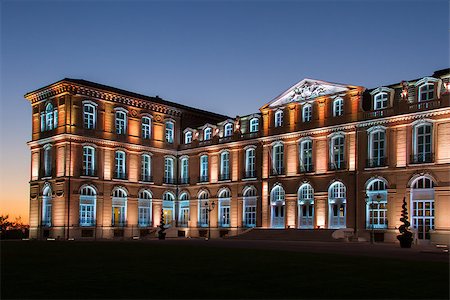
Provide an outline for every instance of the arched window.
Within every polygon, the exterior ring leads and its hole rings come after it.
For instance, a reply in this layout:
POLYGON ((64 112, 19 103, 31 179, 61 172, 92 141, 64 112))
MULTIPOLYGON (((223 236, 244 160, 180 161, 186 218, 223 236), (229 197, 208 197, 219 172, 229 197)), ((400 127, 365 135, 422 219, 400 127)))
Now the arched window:
POLYGON ((346 187, 341 181, 337 181, 330 185, 328 192, 329 212, 329 228, 346 228, 346 187))
POLYGON ((299 154, 300 172, 312 172, 313 170, 313 156, 312 158, 313 153, 312 146, 313 144, 311 139, 307 138, 300 142, 299 149, 299 154))
POLYGON ((138 223, 139 227, 149 227, 151 224, 152 201, 152 195, 150 191, 146 190, 143 190, 139 192, 138 199, 138 223))
POLYGON ((185 132, 185 144, 190 144, 192 142, 192 138, 193 136, 192 131, 189 131, 185 132))
POLYGON ((118 227, 122 227, 126 226, 127 214, 127 195, 128 197, 126 190, 120 187, 118 187, 113 190, 112 205, 112 226, 118 227))
POLYGON ((233 132, 233 124, 231 123, 227 123, 226 125, 225 123, 224 130, 224 137, 228 137, 232 136, 233 132))
POLYGON ((45 112, 41 114, 41 131, 47 131, 52 130, 58 126, 58 112, 57 108, 54 108, 52 104, 48 103, 45 108, 45 112))
POLYGON ((229 152, 227 151, 223 151, 220 155, 220 180, 230 180, 230 169, 229 152))
POLYGON ((274 115, 275 119, 274 118, 274 123, 275 127, 281 127, 283 124, 283 111, 281 110, 277 110, 274 115))
POLYGON ((259 130, 259 122, 258 118, 252 118, 250 121, 250 133, 258 132, 259 130))
POLYGON ((52 191, 50 186, 49 185, 45 185, 42 194, 43 194, 42 199, 42 218, 41 222, 42 226, 48 227, 52 226, 52 191))
POLYGON ((180 184, 188 184, 189 182, 189 158, 187 157, 182 157, 180 160, 181 167, 180 170, 180 184))
POLYGON ((164 170, 164 183, 169 184, 173 184, 174 182, 174 158, 172 157, 165 157, 164 170))
POLYGON ((346 167, 345 156, 345 142, 344 135, 339 134, 334 136, 330 139, 330 162, 329 169, 332 170, 340 170, 345 168, 346 167))
POLYGON ((272 189, 270 196, 271 196, 271 208, 272 216, 271 221, 273 229, 274 228, 284 228, 285 226, 285 192, 283 188, 279 185, 275 185, 272 189))
POLYGON ((417 238, 421 239, 430 240, 430 230, 434 230, 435 226, 435 220, 434 183, 432 179, 428 176, 420 176, 414 180, 411 186, 412 226, 417 232, 417 238))
POLYGON ((386 162, 386 144, 385 131, 382 127, 381 128, 368 131, 369 144, 368 142, 368 155, 369 157, 367 162, 366 167, 380 167, 385 166, 386 162))
POLYGON ((165 192, 163 195, 163 207, 164 223, 167 225, 172 225, 174 220, 175 197, 172 192, 165 192))
POLYGON ((95 129, 96 125, 96 104, 90 101, 83 101, 83 120, 84 128, 89 129, 95 129))
POLYGON ((52 167, 53 163, 52 152, 52 145, 50 144, 46 144, 44 147, 44 177, 51 177, 53 172, 53 168, 52 167))
POLYGON ((314 191, 311 185, 307 183, 303 183, 300 187, 298 191, 298 211, 299 221, 298 219, 299 228, 314 228, 314 191))
POLYGON ((207 182, 209 181, 208 162, 208 155, 202 155, 200 158, 200 175, 199 182, 207 182))
POLYGON ((166 121, 165 126, 165 138, 166 142, 171 143, 175 142, 174 141, 174 123, 171 121, 166 121))
POLYGON ((87 176, 96 176, 95 155, 95 148, 90 146, 84 146, 83 149, 83 164, 82 175, 87 176))
POLYGON ((204 129, 203 136, 203 140, 206 141, 211 139, 212 135, 212 128, 208 127, 204 129))
POLYGON ((208 225, 209 212, 208 211, 209 205, 208 207, 209 196, 207 192, 206 191, 202 191, 199 195, 199 202, 198 207, 199 205, 199 210, 198 225, 201 227, 207 227, 208 225))
POLYGON ((178 225, 181 227, 186 227, 188 226, 189 216, 189 196, 187 192, 183 192, 179 197, 179 220, 178 225))
POLYGON ((141 180, 144 182, 152 182, 153 180, 152 175, 152 171, 151 156, 148 154, 143 154, 141 157, 141 180))
POLYGON ((374 109, 377 110, 383 109, 387 108, 388 104, 388 93, 384 92, 379 92, 381 93, 377 93, 374 97, 374 109))
POLYGON ((114 178, 119 179, 126 179, 126 153, 123 151, 116 151, 115 154, 115 174, 114 178))
POLYGON ((219 226, 222 227, 229 227, 230 225, 230 202, 231 198, 230 191, 229 189, 223 189, 223 190, 219 192, 219 226))
POLYGON ((79 222, 80 226, 94 226, 96 221, 96 192, 94 188, 88 185, 84 185, 81 189, 80 192, 79 215, 79 222))
POLYGON ((305 122, 310 122, 312 119, 312 105, 310 104, 304 104, 302 110, 302 121, 305 122))
POLYGON ((273 145, 272 150, 272 174, 270 175, 280 175, 284 174, 284 145, 281 143, 277 143, 273 145))
POLYGON ((367 184, 366 193, 367 196, 366 201, 366 228, 369 229, 375 228, 376 229, 385 229, 388 227, 387 214, 387 191, 386 182, 382 179, 377 178, 372 180, 367 184))
POLYGON ((340 98, 336 98, 333 102, 333 117, 342 116, 344 112, 344 103, 343 99, 339 97, 340 98))
POLYGON ((429 163, 433 162, 432 143, 432 123, 419 123, 413 127, 413 154, 411 158, 411 163, 429 163))
POLYGON ((116 133, 119 134, 126 134, 127 130, 127 113, 125 110, 117 109, 115 113, 115 121, 116 133))
POLYGON ((243 192, 243 223, 244 227, 255 227, 256 225, 256 213, 257 199, 256 195, 257 195, 256 189, 252 186, 245 188, 243 192))
POLYGON ((255 178, 256 176, 256 170, 255 166, 256 160, 256 156, 255 149, 253 148, 247 148, 245 152, 245 178, 255 178))
POLYGON ((142 117, 142 138, 145 139, 150 139, 151 135, 151 119, 152 118, 144 116, 146 117, 142 117))
POLYGON ((428 82, 420 86, 419 87, 419 102, 425 101, 429 101, 434 99, 434 86, 436 86, 432 83, 428 82))

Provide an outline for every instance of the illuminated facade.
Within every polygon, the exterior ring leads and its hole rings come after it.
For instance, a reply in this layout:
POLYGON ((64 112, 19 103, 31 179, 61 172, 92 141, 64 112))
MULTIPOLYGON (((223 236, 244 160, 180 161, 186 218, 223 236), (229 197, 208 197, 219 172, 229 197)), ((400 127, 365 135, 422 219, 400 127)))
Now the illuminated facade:
POLYGON ((431 76, 373 89, 309 79, 304 79, 262 107, 258 113, 246 116, 231 118, 166 101, 157 97, 149 97, 82 80, 65 79, 25 95, 32 105, 31 175, 30 188, 30 235, 34 238, 124 238, 153 236, 162 214, 168 226, 168 236, 205 236, 210 225, 212 237, 236 234, 253 227, 270 228, 326 229, 353 228, 357 236, 367 237, 373 229, 379 239, 394 241, 398 229, 403 196, 407 198, 409 217, 420 240, 436 242, 448 241, 450 236, 450 140, 449 69, 437 71, 431 76))

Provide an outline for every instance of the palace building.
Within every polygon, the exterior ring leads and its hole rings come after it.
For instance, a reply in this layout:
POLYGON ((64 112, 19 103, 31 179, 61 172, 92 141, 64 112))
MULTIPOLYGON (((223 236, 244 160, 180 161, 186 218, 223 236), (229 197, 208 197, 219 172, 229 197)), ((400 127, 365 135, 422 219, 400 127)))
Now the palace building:
POLYGON ((206 236, 209 226, 211 237, 236 235, 255 227, 318 231, 323 230, 350 228, 358 238, 375 234, 378 240, 395 241, 400 222, 403 199, 406 199, 409 219, 420 242, 450 243, 450 70, 445 68, 425 77, 370 89, 364 87, 309 79, 302 80, 250 115, 230 117, 193 108, 154 97, 146 96, 84 80, 67 78, 24 95, 32 107, 32 139, 28 144, 31 150, 30 197, 30 238, 73 238, 77 239, 153 237, 163 216, 169 236, 192 237, 206 236))

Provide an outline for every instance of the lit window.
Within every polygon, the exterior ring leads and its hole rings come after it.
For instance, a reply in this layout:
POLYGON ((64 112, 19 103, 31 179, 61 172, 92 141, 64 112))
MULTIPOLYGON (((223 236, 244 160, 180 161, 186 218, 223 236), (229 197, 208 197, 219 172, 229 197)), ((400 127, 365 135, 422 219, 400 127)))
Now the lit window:
POLYGON ((284 148, 283 144, 279 143, 280 144, 275 144, 272 149, 273 156, 272 159, 272 175, 279 175, 284 174, 284 148))
POLYGON ((230 200, 231 196, 230 195, 230 191, 227 189, 225 189, 220 192, 219 197, 219 211, 218 209, 219 214, 218 219, 219 217, 219 226, 222 227, 229 227, 230 225, 230 200))
POLYGON ((115 114, 115 119, 116 133, 119 134, 126 134, 127 126, 127 113, 121 110, 117 110, 115 114))
POLYGON ((312 119, 312 108, 311 104, 305 104, 302 109, 302 121, 305 122, 310 122, 312 119))
POLYGON ((345 185, 341 182, 337 181, 330 185, 328 193, 329 211, 329 228, 346 228, 346 189, 345 185))
POLYGON ((125 152, 121 151, 116 151, 115 156, 115 178, 118 179, 125 179, 126 177, 126 156, 125 152))
POLYGON ((311 185, 307 183, 301 185, 298 191, 298 212, 299 228, 314 228, 314 191, 311 185))
POLYGON ((95 189, 90 186, 85 186, 81 188, 80 197, 79 218, 79 222, 80 226, 94 226, 96 218, 96 193, 95 189))
POLYGON ((312 172, 313 168, 312 154, 312 140, 308 139, 306 139, 300 143, 300 155, 299 159, 300 165, 300 171, 303 172, 312 172))
POLYGON ((230 178, 230 171, 229 156, 229 152, 227 151, 225 151, 220 154, 220 180, 229 180, 230 178))
POLYGON ((193 135, 191 131, 187 131, 185 134, 185 144, 189 144, 193 141, 192 140, 193 135))
POLYGON ((413 163, 427 163, 433 161, 432 152, 432 125, 428 123, 425 123, 414 126, 413 131, 413 155, 411 161, 413 163))
POLYGON ((199 198, 199 213, 198 220, 199 224, 197 224, 201 227, 207 227, 208 225, 209 213, 208 208, 209 196, 207 192, 204 191, 200 193, 199 198))
POLYGON ((96 125, 96 106, 94 103, 83 101, 83 116, 84 128, 89 129, 95 129, 96 125))
POLYGON ((84 146, 83 149, 83 166, 82 175, 87 176, 95 176, 95 148, 94 148, 90 146, 84 146))
POLYGON ((179 211, 178 226, 182 227, 186 227, 188 226, 189 216, 189 198, 188 194, 185 192, 180 195, 179 200, 179 211))
POLYGON ((175 183, 174 182, 174 159, 171 157, 165 157, 164 177, 164 183, 171 184, 175 183))
POLYGON ((343 115, 344 103, 344 102, 342 98, 338 98, 333 101, 333 115, 334 117, 343 115))
POLYGON ((250 148, 245 151, 245 178, 252 178, 256 177, 255 166, 255 150, 254 148, 250 148))
POLYGON ((208 177, 208 156, 206 155, 202 155, 200 158, 200 182, 206 182, 209 180, 208 177))
POLYGON ((122 227, 126 226, 127 214, 127 192, 122 188, 115 188, 113 192, 112 205, 112 226, 118 227, 122 227))
POLYGON ((167 121, 165 124, 165 138, 166 142, 171 143, 173 143, 174 139, 174 123, 170 121, 167 121))
POLYGON ((435 99, 434 98, 434 84, 432 83, 428 83, 421 85, 419 88, 419 102, 423 101, 427 101, 435 99))
POLYGON ((284 228, 285 226, 285 192, 283 188, 279 185, 276 185, 272 190, 270 195, 271 199, 271 224, 273 228, 284 228))
POLYGON ((245 227, 255 227, 256 225, 256 207, 257 201, 256 194, 256 190, 253 186, 245 189, 243 195, 243 222, 245 227))
POLYGON ((151 216, 152 196, 149 190, 143 190, 139 193, 138 198, 138 223, 139 227, 149 227, 151 224, 151 216))
POLYGON ((385 165, 385 131, 379 129, 369 133, 369 143, 368 147, 369 151, 369 159, 366 165, 368 167, 379 167, 385 165))
POLYGON ((229 123, 227 123, 224 127, 224 137, 230 137, 232 135, 233 131, 233 124, 229 123))
POLYGON ((374 96, 374 109, 377 110, 383 109, 387 108, 388 104, 388 93, 384 92, 380 92, 374 96))
POLYGON ((386 185, 384 181, 379 179, 374 179, 367 184, 366 196, 367 194, 366 209, 366 228, 369 229, 375 228, 380 229, 385 229, 388 227, 387 216, 387 194, 386 185))
POLYGON ((212 129, 209 127, 208 127, 204 129, 204 135, 203 140, 206 141, 211 139, 212 133, 212 129))
POLYGON ((282 110, 278 110, 277 112, 276 110, 274 117, 275 115, 275 121, 274 119, 275 127, 281 127, 283 124, 283 112, 282 110))
POLYGON ((54 109, 52 104, 48 103, 45 108, 45 112, 41 112, 41 131, 47 131, 52 130, 58 126, 58 111, 56 108, 54 109))
POLYGON ((250 131, 251 133, 256 132, 260 131, 259 130, 259 122, 258 118, 254 118, 250 120, 250 131))
POLYGON ((185 184, 189 183, 189 161, 188 157, 184 157, 180 159, 181 164, 181 168, 180 173, 181 184, 185 184))
POLYGON ((44 177, 48 177, 52 176, 52 153, 52 146, 49 144, 48 144, 44 146, 44 177))
POLYGON ((52 191, 49 185, 45 186, 44 187, 43 191, 42 204, 42 225, 48 227, 50 227, 52 222, 52 191))
POLYGON ((332 138, 330 144, 330 169, 333 170, 337 170, 345 168, 345 163, 344 159, 345 155, 344 136, 339 135, 332 138))
POLYGON ((150 182, 152 181, 151 172, 151 156, 148 154, 143 154, 141 157, 141 180, 145 182, 150 182))
POLYGON ((142 138, 145 139, 150 139, 151 135, 151 118, 147 117, 143 117, 142 120, 142 138))
POLYGON ((411 186, 411 196, 412 226, 417 232, 417 238, 428 240, 431 238, 430 234, 435 228, 435 195, 434 184, 431 178, 427 176, 422 176, 416 179, 415 179, 411 186))

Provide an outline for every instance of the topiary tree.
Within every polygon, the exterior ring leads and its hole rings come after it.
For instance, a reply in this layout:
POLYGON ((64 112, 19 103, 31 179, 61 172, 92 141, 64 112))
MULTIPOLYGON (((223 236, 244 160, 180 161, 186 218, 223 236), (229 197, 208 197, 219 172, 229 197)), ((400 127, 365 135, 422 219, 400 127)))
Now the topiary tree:
POLYGON ((412 243, 413 239, 412 236, 412 232, 408 230, 410 225, 410 223, 408 219, 407 205, 405 197, 403 198, 402 211, 400 221, 403 223, 399 228, 400 235, 397 235, 397 239, 401 242, 400 243, 401 248, 411 248, 412 243))
POLYGON ((161 211, 160 224, 159 226, 158 237, 160 240, 164 240, 166 235, 165 230, 166 230, 165 225, 164 216, 164 212, 162 208, 161 211))

